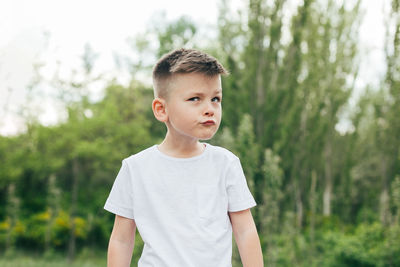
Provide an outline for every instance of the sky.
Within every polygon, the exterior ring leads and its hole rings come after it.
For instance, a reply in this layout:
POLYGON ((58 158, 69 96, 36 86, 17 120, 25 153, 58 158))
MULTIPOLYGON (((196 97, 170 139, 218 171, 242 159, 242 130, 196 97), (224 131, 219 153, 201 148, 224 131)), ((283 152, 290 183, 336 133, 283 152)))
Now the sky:
MULTIPOLYGON (((0 0, 0 134, 5 135, 14 134, 24 129, 24 121, 21 115, 21 107, 30 103, 32 109, 37 110, 40 121, 45 124, 55 123, 60 117, 61 110, 51 96, 51 88, 47 88, 48 95, 43 97, 39 103, 28 102, 29 94, 28 88, 34 76, 34 65, 40 62, 45 64, 41 73, 50 77, 59 64, 66 70, 70 70, 76 67, 84 50, 85 44, 89 44, 95 53, 99 55, 96 64, 96 72, 115 74, 114 54, 131 54, 127 40, 139 33, 143 33, 151 25, 158 27, 154 24, 163 12, 168 22, 184 15, 187 16, 203 30, 208 31, 215 28, 218 15, 218 1, 213 0, 189 1, 171 0, 167 1, 157 0, 136 1, 130 0, 86 0, 82 1, 74 0, 0 0)), ((363 55, 357 87, 362 88, 368 84, 377 85, 384 72, 383 38, 384 34, 382 10, 382 0, 363 0, 363 6, 365 14, 360 33, 360 45, 363 55)), ((244 4, 243 0, 229 1, 233 9, 240 9, 244 4)))

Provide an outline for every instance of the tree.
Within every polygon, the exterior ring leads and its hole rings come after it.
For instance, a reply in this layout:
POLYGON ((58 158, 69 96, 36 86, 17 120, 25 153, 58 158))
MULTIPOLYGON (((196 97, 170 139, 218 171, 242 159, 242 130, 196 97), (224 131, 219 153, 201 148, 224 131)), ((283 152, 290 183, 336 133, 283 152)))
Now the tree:
POLYGON ((382 182, 380 198, 380 216, 383 223, 389 223, 389 191, 390 185, 394 178, 396 173, 400 170, 400 163, 398 159, 400 140, 396 137, 400 136, 400 120, 399 116, 400 112, 400 66, 399 62, 400 58, 400 2, 397 0, 393 0, 386 27, 387 31, 386 36, 386 48, 385 48, 387 67, 386 76, 383 86, 384 93, 388 96, 389 100, 385 103, 385 107, 382 107, 382 120, 385 126, 381 128, 380 133, 382 137, 380 141, 380 145, 382 158, 381 172, 382 182), (390 31, 392 26, 394 26, 393 31, 390 31))
POLYGON ((193 38, 196 33, 196 27, 192 21, 187 17, 182 16, 177 20, 171 23, 167 23, 165 28, 157 26, 156 32, 157 34, 157 38, 159 43, 159 47, 157 53, 157 58, 159 58, 163 55, 172 50, 188 45, 193 38))

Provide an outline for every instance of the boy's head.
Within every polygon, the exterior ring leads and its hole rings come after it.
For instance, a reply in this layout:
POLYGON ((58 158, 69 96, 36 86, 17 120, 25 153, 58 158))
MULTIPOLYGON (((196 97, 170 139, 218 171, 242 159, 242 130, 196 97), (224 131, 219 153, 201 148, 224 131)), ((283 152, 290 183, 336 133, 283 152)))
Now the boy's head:
POLYGON ((203 52, 197 50, 181 48, 170 52, 162 57, 156 64, 153 70, 153 85, 155 98, 156 97, 167 99, 171 89, 171 82, 176 75, 177 74, 198 73, 210 77, 222 75, 227 75, 228 73, 220 63, 213 57, 203 52))
POLYGON ((152 104, 153 113, 158 120, 165 123, 168 129, 168 135, 180 140, 206 140, 211 138, 216 132, 220 124, 222 112, 221 102, 222 98, 222 89, 220 76, 229 74, 216 59, 202 52, 191 49, 180 49, 171 52, 163 56, 154 67, 153 74, 153 82, 155 99, 152 104))

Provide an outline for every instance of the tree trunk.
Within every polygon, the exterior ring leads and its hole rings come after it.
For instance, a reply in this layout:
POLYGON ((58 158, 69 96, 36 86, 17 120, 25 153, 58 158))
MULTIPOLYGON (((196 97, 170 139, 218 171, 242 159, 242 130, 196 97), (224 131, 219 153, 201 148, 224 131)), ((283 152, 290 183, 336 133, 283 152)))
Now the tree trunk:
POLYGON ((72 177, 71 175, 72 181, 71 203, 70 210, 70 219, 71 223, 70 234, 68 249, 68 262, 72 262, 75 257, 76 247, 76 240, 75 231, 76 227, 75 222, 76 212, 78 193, 78 186, 79 164, 77 160, 77 158, 72 161, 73 166, 72 167, 72 177))
POLYGON ((5 251, 12 251, 14 248, 14 242, 12 236, 12 232, 18 219, 19 201, 18 197, 16 196, 15 189, 15 185, 14 183, 10 183, 8 187, 8 199, 6 216, 7 220, 9 223, 9 227, 7 231, 5 249, 5 251))
POLYGON ((264 124, 264 113, 263 111, 265 103, 265 90, 263 82, 263 72, 264 60, 263 49, 264 48, 260 47, 260 57, 258 63, 256 77, 256 91, 257 97, 256 101, 257 105, 256 118, 256 135, 258 140, 262 140, 263 136, 264 124))
POLYGON ((47 253, 51 247, 51 230, 58 212, 59 198, 60 192, 56 184, 56 178, 55 174, 51 174, 48 181, 48 194, 47 203, 49 215, 49 219, 47 223, 46 231, 45 236, 45 250, 47 253))
POLYGON ((390 220, 390 218, 388 218, 389 214, 389 184, 387 172, 387 164, 388 164, 387 160, 382 160, 381 171, 382 182, 382 186, 380 196, 380 220, 382 224, 387 225, 390 220))
POLYGON ((329 134, 328 140, 326 145, 325 156, 325 186, 323 196, 323 215, 326 216, 330 216, 331 214, 331 208, 332 186, 332 141, 331 134, 329 134))
POLYGON ((311 175, 311 179, 310 198, 310 235, 311 245, 313 249, 314 247, 314 237, 315 221, 316 201, 316 189, 317 175, 315 170, 312 170, 311 175))
POLYGON ((298 175, 299 171, 299 166, 298 168, 299 163, 299 159, 296 157, 294 157, 294 161, 292 170, 291 179, 293 182, 294 186, 293 190, 296 210, 296 225, 298 230, 301 230, 303 221, 303 208, 302 193, 301 180, 300 182, 301 177, 302 176, 298 175))
POLYGON ((297 222, 297 226, 299 230, 302 228, 303 214, 303 204, 301 196, 301 191, 298 185, 296 188, 296 198, 297 222))

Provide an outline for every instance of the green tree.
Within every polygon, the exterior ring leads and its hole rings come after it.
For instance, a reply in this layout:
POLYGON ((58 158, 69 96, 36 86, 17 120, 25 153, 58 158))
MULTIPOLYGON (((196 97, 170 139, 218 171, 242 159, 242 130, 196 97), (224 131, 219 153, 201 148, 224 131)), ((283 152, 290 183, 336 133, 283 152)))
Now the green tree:
POLYGON ((278 240, 278 234, 280 230, 279 224, 280 212, 279 204, 282 199, 283 195, 281 190, 282 186, 283 172, 279 165, 280 163, 280 158, 270 149, 266 149, 264 158, 265 158, 262 168, 262 173, 264 177, 263 182, 263 195, 260 211, 260 219, 262 227, 260 230, 261 242, 263 246, 263 253, 265 257, 265 261, 268 266, 277 266, 278 240))
POLYGON ((170 51, 178 48, 187 46, 193 38, 197 30, 195 24, 187 17, 183 16, 175 21, 168 23, 163 22, 166 26, 161 28, 160 25, 157 25, 156 34, 157 32, 157 39, 159 43, 159 47, 157 53, 157 58, 159 58, 163 55, 170 51))
POLYGON ((380 215, 382 223, 387 223, 390 221, 389 204, 390 185, 394 178, 396 173, 400 170, 400 163, 398 159, 400 143, 398 136, 400 136, 400 120, 399 116, 400 112, 400 67, 398 63, 400 59, 400 2, 396 0, 391 1, 391 8, 386 27, 387 31, 386 36, 386 46, 385 50, 387 66, 386 77, 383 84, 383 89, 388 99, 381 108, 383 126, 380 130, 381 139, 380 140, 380 150, 382 159, 381 172, 382 184, 380 198, 380 215), (394 31, 390 32, 391 26, 394 26, 394 31))

